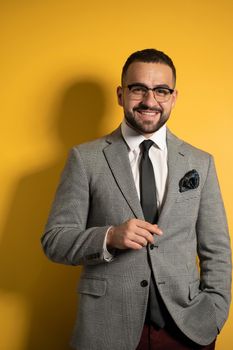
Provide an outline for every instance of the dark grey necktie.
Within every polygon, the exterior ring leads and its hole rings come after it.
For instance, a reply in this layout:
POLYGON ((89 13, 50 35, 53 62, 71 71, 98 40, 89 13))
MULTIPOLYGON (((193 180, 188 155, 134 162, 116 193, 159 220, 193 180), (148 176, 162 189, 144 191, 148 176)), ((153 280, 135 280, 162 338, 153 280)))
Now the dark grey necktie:
MULTIPOLYGON (((157 201, 156 194, 156 186, 153 167, 148 153, 150 148, 154 143, 152 140, 146 140, 141 143, 142 151, 142 155, 140 165, 140 192, 141 204, 144 215, 146 221, 153 224, 157 223, 158 215, 157 201)), ((155 283, 153 273, 152 274, 150 285, 149 303, 148 307, 149 315, 150 320, 154 322, 158 326, 162 328, 165 324, 160 305, 162 302, 161 298, 158 293, 157 287, 155 283)), ((150 256, 148 251, 148 258, 151 267, 150 256)), ((146 248, 149 249, 149 244, 146 248)))
POLYGON ((141 204, 144 214, 145 220, 151 223, 157 223, 157 208, 156 187, 153 167, 148 153, 150 148, 154 143, 152 140, 146 140, 141 143, 142 151, 142 156, 140 164, 140 190, 141 204))

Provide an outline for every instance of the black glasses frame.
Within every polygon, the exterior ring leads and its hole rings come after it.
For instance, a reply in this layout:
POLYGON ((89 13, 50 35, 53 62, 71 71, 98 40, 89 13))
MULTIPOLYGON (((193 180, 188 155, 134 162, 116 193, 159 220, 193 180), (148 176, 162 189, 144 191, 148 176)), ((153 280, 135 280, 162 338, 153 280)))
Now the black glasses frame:
POLYGON ((168 88, 167 86, 159 85, 153 88, 150 88, 143 84, 135 83, 134 84, 130 84, 126 86, 129 90, 130 90, 130 92, 133 87, 138 87, 136 86, 144 88, 148 91, 147 92, 151 90, 151 91, 155 92, 160 89, 163 89, 169 91, 170 95, 174 92, 174 89, 168 88))

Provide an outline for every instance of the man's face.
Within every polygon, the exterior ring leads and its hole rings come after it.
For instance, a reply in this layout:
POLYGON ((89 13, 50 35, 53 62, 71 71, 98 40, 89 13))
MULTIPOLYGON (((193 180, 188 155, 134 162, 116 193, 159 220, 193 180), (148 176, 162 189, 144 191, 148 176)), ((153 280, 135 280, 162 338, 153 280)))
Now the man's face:
POLYGON ((146 137, 148 137, 164 125, 170 116, 171 111, 175 104, 177 94, 176 90, 171 94, 166 102, 157 102, 151 90, 149 90, 147 94, 139 100, 134 98, 134 97, 127 86, 133 84, 141 84, 150 88, 154 88, 158 86, 161 86, 173 89, 174 85, 173 73, 170 67, 164 64, 159 63, 155 63, 133 62, 128 68, 126 75, 123 82, 123 86, 117 88, 118 104, 123 107, 125 118, 128 124, 146 137))

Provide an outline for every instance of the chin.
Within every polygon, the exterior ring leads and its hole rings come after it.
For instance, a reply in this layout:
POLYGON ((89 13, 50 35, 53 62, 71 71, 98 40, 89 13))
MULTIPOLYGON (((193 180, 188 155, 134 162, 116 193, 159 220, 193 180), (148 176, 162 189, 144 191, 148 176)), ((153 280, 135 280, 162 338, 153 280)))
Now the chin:
POLYGON ((163 116, 159 118, 155 121, 145 121, 143 122, 142 120, 137 118, 130 113, 126 113, 125 116, 125 118, 127 122, 129 125, 130 126, 137 131, 142 134, 152 134, 157 131, 165 124, 168 119, 163 116))
POLYGON ((160 122, 160 121, 155 124, 150 124, 144 125, 146 124, 141 124, 139 125, 138 123, 138 129, 142 130, 140 131, 146 134, 151 134, 159 130, 165 123, 165 120, 164 122, 160 122))

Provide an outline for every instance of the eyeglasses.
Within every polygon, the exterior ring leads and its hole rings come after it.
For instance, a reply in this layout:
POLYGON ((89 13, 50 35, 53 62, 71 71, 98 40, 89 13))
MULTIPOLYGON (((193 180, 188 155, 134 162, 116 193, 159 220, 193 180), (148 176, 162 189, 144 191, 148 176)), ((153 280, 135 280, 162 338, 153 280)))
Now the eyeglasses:
POLYGON ((165 102, 169 100, 171 98, 170 97, 174 91, 174 89, 172 89, 162 86, 157 86, 153 88, 150 88, 142 84, 132 84, 125 86, 129 89, 130 93, 132 99, 136 100, 140 100, 147 96, 150 89, 153 93, 154 97, 155 98, 157 102, 165 102))

